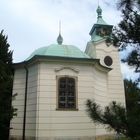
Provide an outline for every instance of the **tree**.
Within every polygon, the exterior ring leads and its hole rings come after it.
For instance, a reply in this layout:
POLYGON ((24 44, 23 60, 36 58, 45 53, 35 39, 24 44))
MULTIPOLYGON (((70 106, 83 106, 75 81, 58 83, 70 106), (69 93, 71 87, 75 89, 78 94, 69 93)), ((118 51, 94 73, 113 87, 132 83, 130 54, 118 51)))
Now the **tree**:
POLYGON ((8 140, 9 130, 10 119, 12 118, 14 111, 15 110, 11 107, 12 93, 12 85, 13 77, 12 60, 12 51, 9 50, 9 46, 10 46, 7 42, 7 36, 3 35, 3 29, 0 33, 0 139, 3 140, 8 140))
POLYGON ((133 137, 139 136, 139 140, 140 138, 140 128, 139 130, 140 126, 140 88, 138 86, 138 82, 134 81, 136 82, 132 82, 132 80, 126 80, 124 81, 125 85, 125 89, 126 101, 127 117, 128 123, 128 128, 129 134, 132 138, 133 137))
POLYGON ((134 108, 134 107, 139 105, 140 103, 140 88, 138 86, 138 82, 134 81, 136 82, 131 81, 133 80, 129 80, 125 79, 124 82, 126 100, 126 105, 127 111, 131 111, 130 112, 135 109, 134 108))
POLYGON ((136 72, 140 73, 140 0, 118 0, 118 5, 117 3, 118 9, 120 9, 121 10, 123 19, 122 20, 117 27, 114 28, 113 33, 114 45, 120 47, 120 50, 126 50, 124 49, 132 45, 133 48, 131 53, 124 59, 123 58, 123 62, 127 63, 128 65, 136 67, 135 68, 135 72, 136 72))
POLYGON ((126 102, 126 108, 122 105, 120 103, 116 103, 115 101, 112 102, 107 106, 103 108, 99 105, 93 100, 87 100, 86 107, 87 105, 87 112, 90 118, 97 124, 102 124, 107 128, 112 129, 118 133, 118 134, 122 134, 132 139, 132 140, 136 140, 140 139, 140 103, 139 105, 140 97, 140 89, 138 88, 136 83, 131 81, 125 80, 125 84, 126 102))

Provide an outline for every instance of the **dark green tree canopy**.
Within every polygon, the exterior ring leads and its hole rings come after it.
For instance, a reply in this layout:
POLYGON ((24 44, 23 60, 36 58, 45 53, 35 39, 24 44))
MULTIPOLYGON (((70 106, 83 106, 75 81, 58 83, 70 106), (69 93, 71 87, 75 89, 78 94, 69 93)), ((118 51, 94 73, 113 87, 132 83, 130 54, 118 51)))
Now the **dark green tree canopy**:
POLYGON ((140 10, 140 5, 139 0, 118 0, 118 5, 117 3, 118 9, 120 9, 122 12, 122 20, 119 24, 118 26, 114 31, 114 35, 119 43, 128 44, 133 44, 140 45, 140 12, 139 14, 140 10))
POLYGON ((123 62, 127 63, 128 65, 136 67, 135 68, 135 72, 136 72, 140 73, 140 0, 118 0, 118 4, 117 5, 119 10, 121 10, 122 14, 122 20, 119 24, 118 26, 113 29, 113 33, 114 45, 120 47, 120 50, 124 50, 126 47, 133 46, 132 52, 130 54, 129 53, 127 58, 123 59, 123 62))
POLYGON ((10 45, 8 44, 7 40, 7 36, 3 35, 3 29, 0 33, 0 139, 3 140, 8 140, 9 128, 10 119, 12 118, 14 111, 15 110, 11 107, 12 93, 12 85, 13 77, 12 60, 12 51, 9 50, 10 45))
POLYGON ((4 80, 6 78, 7 74, 10 75, 12 75, 12 51, 9 51, 9 47, 11 46, 7 43, 7 36, 3 35, 3 29, 0 34, 0 80, 4 80))

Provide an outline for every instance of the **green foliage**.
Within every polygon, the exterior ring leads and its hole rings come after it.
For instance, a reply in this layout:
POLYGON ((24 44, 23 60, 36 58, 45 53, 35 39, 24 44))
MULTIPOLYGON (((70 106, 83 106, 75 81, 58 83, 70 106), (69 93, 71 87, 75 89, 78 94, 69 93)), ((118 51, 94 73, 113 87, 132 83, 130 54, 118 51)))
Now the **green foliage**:
POLYGON ((123 61, 124 62, 128 64, 128 65, 136 67, 135 68, 135 72, 140 72, 140 0, 118 0, 118 5, 117 3, 118 9, 120 9, 121 10, 123 19, 122 20, 117 27, 114 28, 113 33, 114 45, 119 46, 120 48, 120 50, 124 50, 126 47, 133 46, 133 50, 132 51, 125 60, 124 58, 123 61))
POLYGON ((140 42, 140 16, 139 14, 140 6, 138 2, 138 0, 118 0, 118 8, 121 9, 123 18, 121 22, 119 24, 117 29, 115 30, 114 31, 115 34, 114 34, 117 39, 122 43, 129 43, 138 44, 139 46, 140 42))
POLYGON ((134 66, 135 68, 135 72, 140 72, 140 51, 136 50, 138 49, 134 49, 129 53, 131 54, 127 54, 129 55, 124 59, 122 59, 122 62, 128 62, 126 63, 130 66, 134 66))
POLYGON ((134 110, 135 105, 136 106, 139 106, 140 102, 139 104, 140 100, 140 88, 138 86, 138 82, 134 82, 131 80, 124 80, 125 88, 126 103, 127 110, 130 111, 134 110))
POLYGON ((138 87, 138 83, 136 82, 132 82, 132 80, 128 81, 129 80, 125 80, 124 83, 125 83, 125 87, 126 101, 127 116, 128 124, 128 130, 129 134, 128 135, 132 137, 139 136, 140 136, 140 128, 139 130, 140 126, 140 88, 138 87))
POLYGON ((13 77, 12 60, 12 53, 13 52, 9 51, 9 44, 7 42, 7 38, 4 34, 3 36, 3 31, 1 31, 0 34, 0 140, 6 140, 8 139, 9 129, 9 124, 10 120, 12 117, 15 110, 11 107, 12 93, 12 85, 13 77))
POLYGON ((93 100, 87 100, 86 107, 87 105, 87 112, 90 118, 97 124, 103 124, 106 128, 111 129, 112 129, 118 133, 123 135, 134 140, 138 140, 140 137, 140 101, 140 90, 137 85, 138 85, 138 83, 126 80, 125 79, 125 84, 126 102, 126 108, 120 104, 113 101, 108 106, 104 107, 104 108, 100 106, 93 100))
POLYGON ((132 139, 124 137, 122 137, 118 139, 114 138, 110 139, 112 138, 109 139, 105 139, 108 140, 132 140, 132 139))
POLYGON ((87 110, 88 114, 90 117, 95 123, 100 124, 107 125, 105 126, 109 129, 114 129, 117 133, 121 133, 123 134, 125 133, 125 129, 123 128, 125 128, 127 124, 126 123, 126 112, 125 108, 121 105, 116 103, 115 101, 111 102, 109 106, 107 106, 103 109, 101 109, 101 107, 97 104, 96 103, 94 100, 90 101, 92 100, 87 100, 86 107, 87 105, 87 110))

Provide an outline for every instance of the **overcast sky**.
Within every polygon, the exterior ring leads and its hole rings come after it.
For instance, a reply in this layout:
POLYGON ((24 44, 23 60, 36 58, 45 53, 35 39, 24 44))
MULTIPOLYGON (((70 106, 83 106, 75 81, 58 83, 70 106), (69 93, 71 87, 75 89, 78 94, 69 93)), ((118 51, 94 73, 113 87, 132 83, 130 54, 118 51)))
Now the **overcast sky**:
MULTIPOLYGON (((97 18, 96 10, 98 5, 98 0, 0 0, 0 6, 1 4, 0 13, 0 30, 4 29, 4 34, 8 35, 8 41, 11 47, 10 48, 14 51, 13 56, 14 62, 19 62, 23 61, 36 49, 40 47, 47 46, 56 42, 59 30, 59 20, 61 20, 61 33, 64 40, 64 44, 75 45, 83 51, 85 50, 87 42, 90 40, 89 32, 95 22, 96 22, 97 18)), ((103 11, 103 17, 105 21, 109 24, 113 25, 117 25, 121 19, 120 12, 116 8, 116 0, 100 0, 100 5, 103 11)), ((126 67, 124 64, 122 68, 123 74, 125 70, 126 72, 126 67)))

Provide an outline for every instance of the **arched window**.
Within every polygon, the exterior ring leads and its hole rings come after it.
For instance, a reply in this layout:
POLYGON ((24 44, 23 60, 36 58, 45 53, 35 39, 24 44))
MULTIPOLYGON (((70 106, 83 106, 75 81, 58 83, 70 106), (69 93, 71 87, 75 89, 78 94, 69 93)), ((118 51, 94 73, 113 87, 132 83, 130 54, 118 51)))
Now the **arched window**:
POLYGON ((70 77, 62 77, 58 79, 58 109, 76 109, 76 88, 75 79, 70 77))

